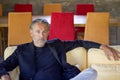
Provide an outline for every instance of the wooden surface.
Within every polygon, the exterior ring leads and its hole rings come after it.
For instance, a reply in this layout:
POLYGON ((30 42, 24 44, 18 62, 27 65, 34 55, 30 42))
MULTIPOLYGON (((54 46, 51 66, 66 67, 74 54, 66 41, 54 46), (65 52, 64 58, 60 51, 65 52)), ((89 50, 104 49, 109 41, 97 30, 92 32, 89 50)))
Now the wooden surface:
POLYGON ((101 12, 103 13, 99 12, 101 13, 97 12, 93 12, 95 13, 90 12, 88 13, 87 14, 87 19, 85 27, 86 25, 85 29, 84 38, 84 40, 97 42, 98 43, 109 45, 109 20, 110 14, 107 12, 101 12))
POLYGON ((30 12, 20 13, 22 12, 13 13, 15 12, 11 12, 7 15, 9 16, 8 23, 9 28, 8 29, 8 46, 9 46, 13 45, 11 46, 22 44, 29 42, 33 41, 32 40, 30 34, 29 27, 32 21, 32 14, 30 12))

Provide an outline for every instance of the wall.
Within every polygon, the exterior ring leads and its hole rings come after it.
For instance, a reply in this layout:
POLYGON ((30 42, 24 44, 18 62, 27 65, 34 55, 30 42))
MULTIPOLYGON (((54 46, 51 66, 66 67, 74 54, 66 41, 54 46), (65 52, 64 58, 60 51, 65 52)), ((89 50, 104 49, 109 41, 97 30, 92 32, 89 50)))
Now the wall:
POLYGON ((0 3, 4 4, 3 5, 3 12, 5 16, 6 14, 7 16, 8 12, 14 11, 14 4, 18 3, 22 4, 21 3, 25 4, 28 3, 33 5, 33 14, 36 15, 42 15, 43 11, 43 5, 46 3, 61 3, 63 6, 63 11, 66 12, 66 11, 71 12, 75 12, 75 7, 77 3, 91 3, 95 5, 95 11, 106 11, 110 12, 112 17, 119 18, 120 20, 120 13, 119 15, 120 11, 120 5, 119 7, 120 3, 120 0, 0 0, 0 3))

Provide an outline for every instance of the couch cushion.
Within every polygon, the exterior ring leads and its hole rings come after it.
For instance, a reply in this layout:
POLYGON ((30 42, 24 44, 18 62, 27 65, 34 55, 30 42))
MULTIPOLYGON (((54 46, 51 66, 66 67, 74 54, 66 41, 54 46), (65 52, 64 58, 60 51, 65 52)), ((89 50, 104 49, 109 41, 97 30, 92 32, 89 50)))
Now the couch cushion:
POLYGON ((86 69, 87 64, 86 63, 86 52, 85 48, 81 47, 77 47, 79 48, 76 48, 68 52, 67 53, 67 60, 69 64, 70 62, 70 64, 78 66, 80 69, 81 70, 86 69))
POLYGON ((97 80, 120 80, 120 64, 92 64, 91 67, 95 69, 96 71, 97 69, 98 75, 97 80))
POLYGON ((17 47, 18 46, 10 46, 6 48, 4 52, 4 59, 5 59, 11 55, 17 47))

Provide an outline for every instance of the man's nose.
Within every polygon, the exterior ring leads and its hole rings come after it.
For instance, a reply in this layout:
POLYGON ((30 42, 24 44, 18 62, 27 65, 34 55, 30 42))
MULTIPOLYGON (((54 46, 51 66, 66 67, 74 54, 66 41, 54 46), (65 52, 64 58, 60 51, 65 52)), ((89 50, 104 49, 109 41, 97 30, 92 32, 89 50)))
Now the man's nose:
POLYGON ((43 38, 43 34, 41 32, 39 35, 40 38, 43 38))

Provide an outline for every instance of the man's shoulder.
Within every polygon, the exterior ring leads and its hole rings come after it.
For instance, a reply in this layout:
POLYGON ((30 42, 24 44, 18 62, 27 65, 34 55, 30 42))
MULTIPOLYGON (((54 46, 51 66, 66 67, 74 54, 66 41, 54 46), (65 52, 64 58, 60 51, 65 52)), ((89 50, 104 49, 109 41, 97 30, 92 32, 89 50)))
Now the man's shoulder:
POLYGON ((34 44, 32 42, 28 42, 30 43, 21 44, 16 47, 20 48, 18 49, 28 47, 34 44))
POLYGON ((47 41, 48 44, 61 42, 61 40, 57 38, 50 40, 47 41))

